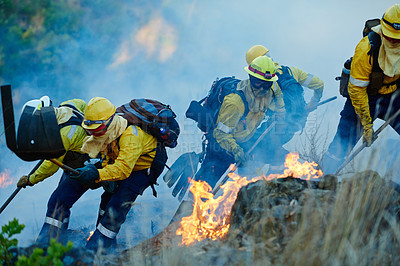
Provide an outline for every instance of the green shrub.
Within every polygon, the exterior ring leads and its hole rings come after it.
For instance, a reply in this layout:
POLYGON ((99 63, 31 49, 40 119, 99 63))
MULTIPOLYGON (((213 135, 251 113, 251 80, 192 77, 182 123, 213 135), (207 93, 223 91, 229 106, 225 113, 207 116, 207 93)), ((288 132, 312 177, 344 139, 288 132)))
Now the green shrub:
POLYGON ((9 253, 9 249, 12 247, 16 247, 18 243, 18 240, 14 238, 12 240, 11 238, 13 235, 18 234, 24 229, 25 225, 21 224, 21 226, 16 218, 15 218, 6 225, 2 226, 2 230, 0 236, 0 264, 2 265, 6 265, 11 264, 12 254, 9 253))
POLYGON ((40 248, 35 248, 33 252, 29 258, 25 256, 18 256, 18 260, 16 264, 17 266, 34 265, 64 265, 60 258, 64 255, 64 253, 68 251, 73 247, 73 243, 69 240, 66 246, 64 246, 56 241, 55 239, 50 239, 50 245, 47 249, 47 255, 43 257, 44 253, 44 250, 40 248))
MULTIPOLYGON (((46 252, 40 248, 35 248, 32 253, 29 257, 23 256, 18 256, 17 260, 16 265, 20 266, 27 265, 64 265, 60 258, 73 247, 73 243, 70 240, 65 247, 54 239, 50 239, 50 245, 47 247, 46 252)), ((11 237, 19 233, 24 229, 25 225, 19 224, 18 220, 15 218, 6 225, 2 226, 2 231, 0 235, 0 265, 12 265, 13 257, 13 253, 12 255, 9 248, 17 247, 18 243, 17 239, 11 237)))

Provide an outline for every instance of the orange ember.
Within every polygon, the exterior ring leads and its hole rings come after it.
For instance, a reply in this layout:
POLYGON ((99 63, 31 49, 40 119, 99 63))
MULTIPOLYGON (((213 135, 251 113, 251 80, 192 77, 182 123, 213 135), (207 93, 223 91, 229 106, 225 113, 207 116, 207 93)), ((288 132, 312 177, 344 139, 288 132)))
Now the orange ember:
POLYGON ((297 153, 291 153, 286 156, 285 165, 286 168, 283 174, 272 174, 268 176, 263 175, 249 180, 234 173, 228 174, 231 179, 221 186, 224 195, 215 198, 211 192, 212 188, 204 181, 191 181, 192 185, 190 189, 193 195, 194 201, 194 207, 192 215, 187 217, 183 217, 176 234, 182 236, 182 240, 181 245, 189 245, 207 238, 214 240, 224 237, 227 233, 230 226, 229 221, 229 216, 233 205, 235 201, 240 188, 250 183, 263 179, 268 181, 277 178, 284 178, 290 176, 295 178, 314 179, 321 177, 323 172, 314 168, 317 164, 313 162, 312 163, 306 162, 302 163, 298 162, 299 156, 297 153))
POLYGON ((9 170, 5 170, 5 172, 1 173, 0 174, 0 188, 4 188, 12 184, 13 182, 11 177, 9 176, 8 171, 9 170))
POLYGON ((92 231, 90 231, 88 238, 87 237, 86 241, 89 241, 94 232, 94 230, 92 231))

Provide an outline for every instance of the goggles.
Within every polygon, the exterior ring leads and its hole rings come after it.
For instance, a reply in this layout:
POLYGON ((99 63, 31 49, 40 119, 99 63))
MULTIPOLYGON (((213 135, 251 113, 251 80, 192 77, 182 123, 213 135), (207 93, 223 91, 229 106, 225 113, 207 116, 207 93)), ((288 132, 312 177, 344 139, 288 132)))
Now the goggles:
POLYGON ((112 116, 105 120, 85 120, 83 121, 85 125, 90 126, 94 124, 103 124, 110 120, 111 121, 114 116, 113 114, 112 116))
POLYGON ((382 18, 383 21, 394 29, 396 30, 400 30, 400 24, 398 23, 392 23, 388 21, 384 18, 384 15, 382 18))
POLYGON ((265 81, 255 77, 251 75, 249 75, 251 85, 256 89, 270 89, 272 86, 273 82, 271 81, 265 81))
POLYGON ((97 136, 101 136, 105 134, 107 130, 113 119, 114 115, 111 116, 111 117, 106 120, 98 120, 92 121, 94 120, 87 120, 83 122, 87 125, 97 124, 101 124, 100 126, 94 129, 86 129, 87 133, 90 135, 97 136), (87 124, 86 121, 90 121, 91 124, 87 124), (101 123, 99 123, 99 121, 104 121, 101 123), (107 123, 107 124, 104 123, 108 122, 107 123))
POLYGON ((275 74, 272 74, 268 71, 265 72, 267 73, 264 73, 253 68, 254 67, 248 66, 248 69, 254 73, 256 73, 267 79, 271 79, 277 74, 273 73, 275 74))

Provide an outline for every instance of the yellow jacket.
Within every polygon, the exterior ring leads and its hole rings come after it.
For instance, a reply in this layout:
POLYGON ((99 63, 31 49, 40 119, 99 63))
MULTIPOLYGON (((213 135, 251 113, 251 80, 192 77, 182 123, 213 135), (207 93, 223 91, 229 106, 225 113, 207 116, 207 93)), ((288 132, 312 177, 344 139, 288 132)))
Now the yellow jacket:
MULTIPOLYGON (((238 94, 234 93, 225 96, 218 115, 216 127, 213 132, 213 135, 217 142, 226 150, 232 153, 239 147, 239 143, 243 143, 249 140, 254 134, 257 127, 264 118, 268 107, 274 106, 277 112, 285 112, 282 94, 275 81, 272 90, 267 97, 270 97, 270 103, 265 110, 261 110, 258 112, 253 112, 249 111, 245 119, 240 119, 243 117, 245 110, 245 106, 241 98, 238 94)), ((249 81, 247 85, 250 86, 249 81)), ((246 80, 241 82, 247 82, 246 80)))
POLYGON ((101 152, 103 160, 102 164, 103 168, 98 170, 100 178, 96 181, 113 181, 122 180, 128 178, 132 171, 137 171, 150 168, 155 154, 155 149, 157 146, 157 139, 145 132, 140 127, 134 126, 129 126, 124 131, 120 137, 109 144, 106 150, 101 152))
MULTIPOLYGON (((369 108, 369 104, 367 91, 367 87, 370 82, 370 76, 372 69, 373 57, 367 54, 370 50, 371 46, 369 43, 368 35, 359 42, 355 50, 351 66, 350 77, 348 86, 348 90, 351 100, 356 112, 359 116, 363 126, 372 123, 372 119, 370 115, 369 108)), ((389 86, 385 85, 395 81, 400 77, 400 75, 396 75, 393 77, 389 77, 384 74, 383 84, 381 88, 378 92, 380 94, 386 94, 394 92, 397 88, 397 85, 395 84, 389 86)))
MULTIPOLYGON (((71 126, 66 126, 60 129, 60 133, 64 148, 65 148, 66 152, 71 151, 77 152, 81 153, 81 149, 84 139, 87 135, 85 131, 81 126, 77 125, 69 125, 71 126)), ((47 160, 45 160, 35 172, 29 176, 29 181, 33 184, 40 182, 49 177, 58 171, 59 167, 53 163, 47 160)), ((79 110, 83 112, 85 107, 84 101, 79 99, 75 99, 65 102, 74 105, 79 110)), ((67 107, 60 107, 60 111, 63 113, 68 113, 71 108, 67 107)), ((58 161, 63 162, 66 153, 57 159, 58 161)), ((62 116, 58 121, 60 125, 60 119, 65 119, 62 116)))
MULTIPOLYGON (((312 98, 311 97, 310 102, 317 102, 321 99, 324 87, 324 82, 319 78, 300 69, 295 67, 289 67, 293 75, 293 78, 302 86, 314 91, 312 98)), ((275 63, 277 67, 277 72, 281 74, 283 73, 282 68, 279 64, 275 63)), ((275 106, 273 105, 269 108, 273 111, 275 111, 275 106)), ((278 87, 280 91, 281 89, 278 84, 275 85, 278 87)))

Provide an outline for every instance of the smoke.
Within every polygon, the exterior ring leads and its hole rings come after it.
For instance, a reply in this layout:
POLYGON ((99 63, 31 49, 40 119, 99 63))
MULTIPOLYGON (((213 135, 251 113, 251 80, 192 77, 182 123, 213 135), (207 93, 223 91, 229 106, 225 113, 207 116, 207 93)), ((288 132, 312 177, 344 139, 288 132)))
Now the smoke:
MULTIPOLYGON (((181 154, 188 151, 201 151, 201 133, 193 122, 185 118, 184 114, 192 99, 199 100, 205 96, 215 78, 229 76, 246 79, 245 64, 245 51, 254 44, 262 44, 268 47, 274 60, 283 65, 294 66, 320 77, 325 83, 324 99, 338 95, 338 100, 327 104, 311 114, 303 134, 298 134, 284 147, 293 152, 307 144, 307 134, 315 133, 324 140, 327 148, 335 133, 344 99, 338 93, 338 83, 333 79, 340 74, 344 61, 353 55, 356 44, 361 38, 365 20, 382 16, 384 12, 394 1, 288 1, 179 1, 120 1, 102 0, 95 3, 88 1, 70 1, 70 10, 60 10, 55 4, 51 7, 53 12, 63 12, 67 15, 32 26, 32 32, 41 25, 52 31, 56 38, 36 32, 39 38, 41 51, 29 50, 25 42, 6 40, 7 47, 13 47, 25 61, 16 65, 17 59, 9 58, 5 64, 9 69, 0 74, 3 84, 12 84, 16 121, 19 117, 22 105, 29 100, 48 94, 56 105, 70 98, 81 98, 87 101, 96 96, 106 97, 117 106, 124 104, 133 98, 152 98, 171 105, 178 117, 182 131, 178 147, 169 151, 169 165, 181 154), (49 58, 38 58, 38 52, 46 50, 49 58), (58 41, 49 44, 49 39, 58 41)), ((132 245, 156 233, 168 223, 179 203, 171 194, 171 190, 159 179, 159 199, 152 198, 151 191, 146 191, 131 211, 120 235, 124 240, 128 231, 142 232, 130 237, 132 245)), ((22 245, 29 245, 36 237, 43 223, 47 202, 61 175, 59 170, 54 176, 31 188, 23 189, 0 216, 1 226, 16 216, 27 227, 18 238, 22 245)), ((14 185, 0 189, 0 204, 4 202, 12 192, 20 176, 28 173, 35 163, 23 162, 7 149, 3 134, 0 140, 0 173, 7 169, 14 180, 14 185)), ((72 210, 70 229, 76 229, 85 226, 94 228, 101 191, 90 191, 79 200, 72 210)), ((391 137, 391 145, 398 142, 398 135, 388 128, 386 137, 381 136, 382 141, 391 137)), ((320 144, 318 152, 323 153, 324 144, 320 144)), ((306 92, 307 100, 312 95, 306 92)))

